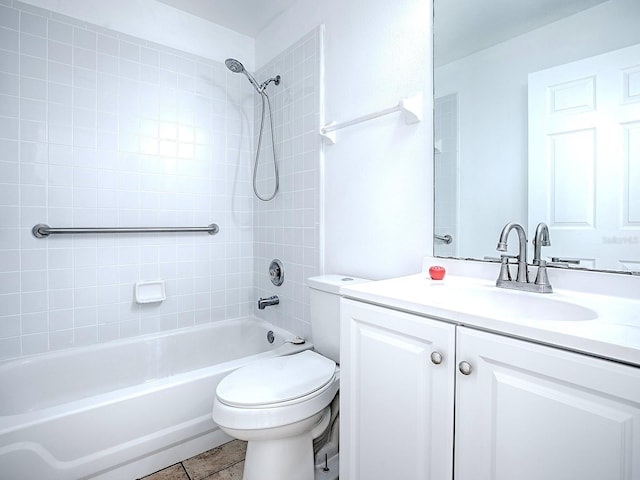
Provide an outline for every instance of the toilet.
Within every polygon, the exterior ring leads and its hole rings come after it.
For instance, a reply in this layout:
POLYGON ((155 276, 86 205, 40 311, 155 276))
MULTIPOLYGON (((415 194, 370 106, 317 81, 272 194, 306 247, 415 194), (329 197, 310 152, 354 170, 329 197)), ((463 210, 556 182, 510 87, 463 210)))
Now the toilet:
POLYGON ((314 350, 307 350, 291 355, 256 361, 229 374, 217 386, 213 409, 213 419, 223 431, 235 438, 248 442, 245 460, 243 480, 314 480, 314 440, 328 429, 332 417, 331 404, 339 389, 340 300, 339 287, 367 281, 341 275, 322 275, 308 279, 310 298, 310 316, 314 350))

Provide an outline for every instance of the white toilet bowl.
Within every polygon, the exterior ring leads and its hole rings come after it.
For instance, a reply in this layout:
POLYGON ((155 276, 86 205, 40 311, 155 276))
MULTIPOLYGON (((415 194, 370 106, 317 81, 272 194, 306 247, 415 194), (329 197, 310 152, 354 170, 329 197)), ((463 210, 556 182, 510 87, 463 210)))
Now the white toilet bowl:
MULTIPOLYGON (((319 438, 332 421, 336 424, 338 412, 331 412, 329 406, 339 390, 340 302, 340 289, 344 286, 367 282, 363 279, 332 274, 308 277, 311 331, 315 351, 305 351, 294 355, 258 361, 229 374, 217 386, 213 409, 213 418, 223 431, 236 438, 248 441, 243 480, 314 480, 314 463, 313 440, 319 438)), ((337 455, 333 455, 333 471, 337 472, 337 455)), ((338 446, 326 445, 329 451, 337 452, 338 446)), ((324 435, 318 443, 326 441, 324 435)))
POLYGON ((312 351, 308 350, 291 356, 277 357, 255 362, 232 373, 223 379, 217 387, 213 410, 213 420, 229 435, 248 442, 244 470, 243 480, 314 480, 313 439, 321 434, 328 425, 331 414, 329 406, 339 389, 339 369, 335 362, 312 351))

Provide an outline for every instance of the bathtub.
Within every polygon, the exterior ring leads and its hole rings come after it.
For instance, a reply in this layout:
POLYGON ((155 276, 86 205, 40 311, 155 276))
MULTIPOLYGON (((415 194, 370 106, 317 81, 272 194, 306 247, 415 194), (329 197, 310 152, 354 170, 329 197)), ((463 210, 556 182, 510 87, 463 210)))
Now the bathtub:
POLYGON ((258 358, 290 354, 309 348, 310 344, 296 345, 286 342, 293 335, 255 318, 226 321, 165 333, 33 356, 0 364, 0 477, 13 480, 28 479, 79 479, 86 478, 128 480, 140 477, 217 446, 229 440, 211 419, 214 392, 219 381, 231 371, 258 358), (266 340, 269 329, 275 332, 275 341, 272 345, 266 340))

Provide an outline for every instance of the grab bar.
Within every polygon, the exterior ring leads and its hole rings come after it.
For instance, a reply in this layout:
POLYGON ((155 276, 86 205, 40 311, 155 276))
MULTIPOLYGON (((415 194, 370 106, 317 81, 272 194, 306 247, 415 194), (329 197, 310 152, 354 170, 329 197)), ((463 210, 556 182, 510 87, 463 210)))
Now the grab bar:
POLYGON ((169 233, 192 232, 205 232, 214 235, 219 232, 219 228, 217 224, 213 223, 205 227, 117 227, 95 228, 53 228, 45 224, 37 224, 32 229, 32 234, 37 238, 45 238, 52 234, 85 234, 120 233, 169 233))
POLYGON ((434 234, 434 238, 438 240, 442 241, 446 244, 451 244, 453 240, 452 236, 447 234, 448 235, 441 236, 443 235, 438 235, 434 234))

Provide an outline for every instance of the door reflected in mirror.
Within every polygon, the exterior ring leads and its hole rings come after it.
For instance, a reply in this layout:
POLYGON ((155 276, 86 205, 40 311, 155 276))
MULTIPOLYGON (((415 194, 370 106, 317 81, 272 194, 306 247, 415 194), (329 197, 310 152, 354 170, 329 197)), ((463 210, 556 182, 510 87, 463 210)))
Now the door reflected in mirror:
MULTIPOLYGON (((499 256, 495 246, 502 227, 510 221, 524 225, 530 240, 539 221, 550 226, 551 245, 542 249, 544 258, 567 260, 567 266, 625 272, 640 272, 640 27, 640 2, 633 0, 540 0, 468 2, 461 0, 434 0, 434 82, 435 86, 434 163, 435 173, 434 256, 482 259, 499 256), (449 243, 441 239, 449 235, 454 239, 449 243)), ((516 241, 510 244, 510 253, 515 253, 516 241)))

